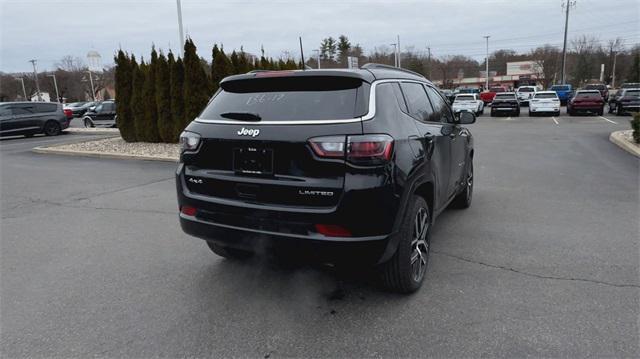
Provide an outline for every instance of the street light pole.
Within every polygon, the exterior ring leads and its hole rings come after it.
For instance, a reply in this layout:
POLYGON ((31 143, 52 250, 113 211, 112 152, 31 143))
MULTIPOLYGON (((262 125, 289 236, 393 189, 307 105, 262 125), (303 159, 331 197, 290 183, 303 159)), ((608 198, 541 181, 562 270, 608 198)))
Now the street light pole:
POLYGON ((89 75, 90 81, 91 86, 92 94, 93 101, 96 101, 94 86, 93 79, 92 80, 92 75, 91 71, 87 71, 89 75))
POLYGON ((614 55, 614 59, 612 69, 612 76, 611 87, 614 88, 615 88, 615 77, 616 65, 616 61, 618 54, 618 52, 615 52, 614 55))
POLYGON ((397 50, 397 44, 395 43, 389 44, 393 46, 394 46, 394 67, 398 67, 398 63, 397 50))
POLYGON ((33 59, 28 61, 31 62, 33 66, 35 80, 37 95, 38 101, 42 101, 41 93, 40 90, 38 80, 36 65, 37 60, 33 59))
POLYGON ((321 68, 320 55, 320 50, 318 49, 314 49, 313 52, 317 52, 317 69, 320 69, 321 68))
POLYGON ((489 40, 490 36, 484 36, 484 37, 486 40, 486 62, 485 60, 486 68, 486 73, 485 90, 489 88, 489 40))
POLYGON ((24 78, 22 77, 18 77, 14 78, 21 81, 23 93, 24 99, 26 102, 27 98, 26 91, 24 83, 24 78))
POLYGON ((52 77, 54 82, 54 85, 56 93, 56 102, 60 102, 60 97, 57 84, 56 78, 55 74, 51 74, 46 76, 51 77, 52 77))
POLYGON ((430 80, 431 78, 431 50, 429 46, 427 46, 428 54, 428 74, 430 80))
POLYGON ((397 37, 397 65, 400 69, 401 67, 401 53, 400 38, 398 34, 397 37))
POLYGON ((183 30, 182 16, 181 1, 177 0, 177 14, 178 20, 179 34, 180 40, 181 52, 184 57, 184 46, 185 44, 183 30))

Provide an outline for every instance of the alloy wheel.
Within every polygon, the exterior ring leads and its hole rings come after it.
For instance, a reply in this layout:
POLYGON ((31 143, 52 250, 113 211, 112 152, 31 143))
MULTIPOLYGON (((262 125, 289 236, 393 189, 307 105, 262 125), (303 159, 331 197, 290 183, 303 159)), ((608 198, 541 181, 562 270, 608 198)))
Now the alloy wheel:
POLYGON ((421 207, 416 214, 414 222, 414 228, 411 245, 412 252, 411 257, 411 267, 413 280, 416 282, 420 282, 426 270, 429 250, 429 243, 427 239, 428 230, 430 225, 428 212, 425 207, 421 207))

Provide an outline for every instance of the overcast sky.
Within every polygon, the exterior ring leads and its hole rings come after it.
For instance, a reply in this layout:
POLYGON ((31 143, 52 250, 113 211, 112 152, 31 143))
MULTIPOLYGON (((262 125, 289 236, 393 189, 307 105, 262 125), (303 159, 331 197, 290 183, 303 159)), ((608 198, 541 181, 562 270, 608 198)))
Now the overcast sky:
MULTIPOLYGON (((561 46, 564 26, 563 0, 485 0, 359 1, 355 0, 309 1, 224 1, 182 0, 185 32, 195 41, 200 55, 209 58, 212 43, 223 43, 225 50, 239 49, 242 44, 247 52, 258 54, 263 44, 268 56, 279 57, 286 50, 299 57, 298 36, 303 37, 305 56, 310 56, 323 37, 346 34, 353 44, 359 43, 367 53, 377 46, 389 46, 399 34, 402 48, 412 47, 417 51, 426 51, 426 46, 431 45, 432 55, 437 57, 449 54, 463 54, 482 60, 485 52, 484 35, 490 35, 490 50, 509 48, 522 52, 545 43, 561 46)), ((38 59, 39 70, 51 69, 65 55, 79 56, 86 61, 86 53, 92 49, 101 53, 104 64, 111 64, 114 51, 120 47, 137 55, 147 55, 153 42, 159 48, 177 51, 179 40, 177 27, 176 0, 85 1, 27 1, 0 0, 0 72, 32 71, 29 59, 38 59)), ((583 34, 595 36, 603 42, 618 36, 629 46, 640 42, 640 0, 577 0, 576 8, 572 8, 569 27, 571 38, 583 34)))

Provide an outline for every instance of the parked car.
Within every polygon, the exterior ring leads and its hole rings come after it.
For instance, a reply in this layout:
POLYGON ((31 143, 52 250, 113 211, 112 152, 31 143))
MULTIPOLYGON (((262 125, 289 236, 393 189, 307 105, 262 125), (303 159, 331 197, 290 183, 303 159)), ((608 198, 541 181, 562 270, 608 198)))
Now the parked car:
POLYGON ((89 109, 90 108, 95 105, 95 102, 77 102, 73 103, 65 104, 64 108, 67 109, 71 110, 73 114, 73 117, 79 118, 83 116, 89 109))
POLYGON ((589 84, 584 87, 585 90, 598 90, 603 98, 605 102, 607 102, 609 98, 609 91, 606 85, 602 84, 589 84))
POLYGON ((516 93, 512 92, 506 92, 502 93, 497 93, 492 103, 491 108, 491 117, 495 116, 499 114, 506 114, 518 117, 520 113, 520 104, 518 99, 516 93))
POLYGON ((48 136, 52 136, 59 135, 63 129, 68 128, 71 118, 64 112, 62 104, 54 102, 5 102, 0 104, 0 137, 22 135, 30 137, 36 134, 43 133, 48 136))
POLYGON ((573 98, 567 103, 567 113, 571 116, 581 113, 588 112, 595 113, 600 116, 603 115, 605 102, 598 90, 577 90, 573 98))
POLYGON ((628 112, 640 112, 640 87, 638 88, 629 88, 621 89, 619 93, 609 102, 609 113, 614 113, 614 112, 618 115, 623 115, 628 112))
POLYGON ((530 101, 529 106, 529 116, 531 116, 542 113, 551 113, 556 116, 560 116, 560 110, 561 104, 556 92, 554 91, 541 91, 536 93, 530 101))
POLYGON ((521 105, 528 105, 530 99, 534 96, 537 91, 537 87, 535 86, 522 86, 518 88, 517 87, 516 93, 519 101, 521 105))
POLYGON ((557 85, 552 85, 548 90, 555 91, 562 104, 566 104, 568 100, 572 98, 573 96, 573 89, 572 85, 568 84, 561 84, 557 85))
POLYGON ((100 126, 115 127, 117 126, 115 118, 116 114, 116 106, 115 101, 111 100, 103 101, 97 104, 93 110, 88 110, 85 114, 82 119, 85 127, 91 127, 100 126))
POLYGON ((368 64, 359 69, 345 70, 269 71, 230 76, 220 82, 221 89, 211 100, 199 117, 189 124, 180 137, 181 155, 176 174, 180 225, 186 233, 205 239, 212 252, 227 258, 244 258, 266 248, 283 257, 333 263, 346 263, 376 266, 386 287, 399 292, 412 292, 419 288, 423 280, 430 250, 430 229, 436 217, 450 205, 465 208, 471 204, 473 185, 473 136, 463 125, 474 123, 475 115, 464 111, 457 117, 433 84, 417 73, 384 65, 368 64))
POLYGON ((458 94, 453 102, 452 107, 455 113, 458 113, 462 111, 469 111, 474 112, 477 117, 484 113, 484 102, 480 99, 478 94, 458 94))
POLYGON ((447 100, 450 104, 454 102, 455 97, 452 90, 448 89, 439 89, 439 90, 441 93, 447 100))
POLYGON ((490 104, 497 93, 502 93, 507 91, 504 87, 500 86, 493 86, 495 87, 491 87, 487 90, 481 93, 480 92, 480 97, 482 101, 483 101, 485 105, 490 104))
POLYGON ((640 88, 640 83, 624 83, 619 87, 622 89, 632 88, 635 89, 640 88))

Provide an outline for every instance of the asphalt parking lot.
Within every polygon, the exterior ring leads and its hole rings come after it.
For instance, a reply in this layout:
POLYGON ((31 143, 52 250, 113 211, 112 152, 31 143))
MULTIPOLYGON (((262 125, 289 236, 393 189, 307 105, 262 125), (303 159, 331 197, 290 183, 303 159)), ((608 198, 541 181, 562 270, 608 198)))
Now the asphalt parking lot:
POLYGON ((260 260, 247 263, 229 262, 213 255, 202 241, 184 235, 178 226, 173 172, 175 164, 32 154, 31 147, 81 138, 77 135, 0 140, 1 231, 0 336, 3 357, 346 357, 639 357, 640 276, 638 231, 640 161, 608 141, 609 132, 629 128, 629 116, 527 117, 525 107, 521 117, 490 118, 487 112, 471 128, 476 142, 474 203, 470 209, 444 212, 434 226, 431 261, 424 287, 414 295, 404 296, 381 292, 365 273, 344 273, 325 268, 282 268, 260 260))

